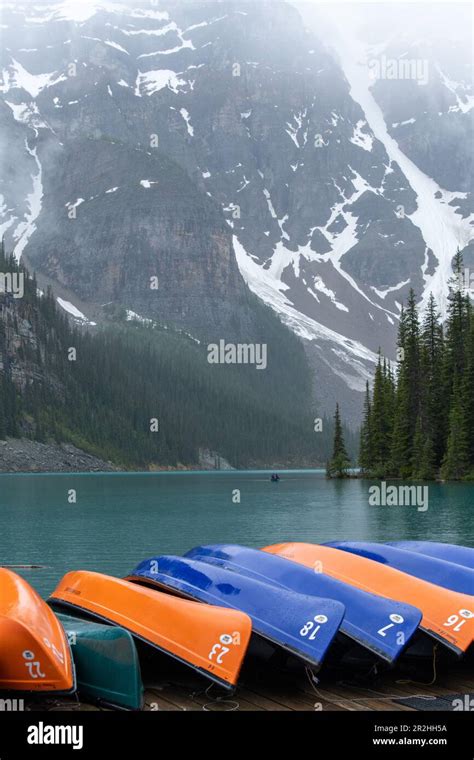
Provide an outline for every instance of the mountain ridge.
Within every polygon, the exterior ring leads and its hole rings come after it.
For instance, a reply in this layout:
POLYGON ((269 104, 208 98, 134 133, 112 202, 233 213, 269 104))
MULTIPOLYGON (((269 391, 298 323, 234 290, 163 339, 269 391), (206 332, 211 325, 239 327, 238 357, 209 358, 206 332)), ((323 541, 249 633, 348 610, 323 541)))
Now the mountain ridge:
MULTIPOLYGON (((24 15, 19 7, 7 18, 9 46, 3 61, 3 112, 15 151, 12 157, 25 167, 17 187, 26 186, 25 172, 44 180, 42 207, 37 215, 40 192, 37 185, 29 213, 24 190, 12 201, 11 184, 4 182, 4 230, 39 276, 50 276, 82 300, 88 321, 101 321, 100 303, 111 300, 145 318, 166 318, 193 333, 214 326, 221 338, 232 335, 232 310, 240 317, 237 332, 250 340, 259 330, 238 303, 246 295, 239 276, 302 340, 315 374, 314 393, 326 413, 340 400, 344 417, 355 427, 360 418, 365 381, 371 377, 379 346, 393 359, 399 311, 411 285, 426 300, 432 290, 443 304, 456 247, 464 248, 465 262, 471 265, 472 210, 465 138, 454 152, 450 125, 456 123, 459 135, 468 135, 473 115, 465 66, 429 58, 430 78, 425 86, 411 81, 368 80, 367 64, 383 55, 403 59, 402 44, 419 56, 416 40, 393 37, 389 43, 364 31, 342 49, 335 36, 326 41, 320 15, 302 20, 298 9, 284 2, 256 3, 232 2, 163 3, 152 8, 97 2, 98 12, 84 7, 80 20, 56 20, 50 7, 43 22, 24 15), (167 262, 160 309, 138 284, 128 251, 146 271, 147 261, 167 262), (68 178, 55 171, 49 150, 60 142, 71 155, 86 138, 90 142, 68 178), (165 206, 173 164, 185 173, 176 188, 178 200, 192 195, 202 211, 194 216, 186 205, 165 206), (206 262, 185 244, 187 223, 199 251, 216 251, 206 262), (167 221, 157 222, 153 215, 162 184, 167 221), (209 279, 224 259, 228 280, 213 288, 209 279), (467 168, 456 188, 447 155, 467 168), (134 177, 128 201, 121 200, 123 178, 124 173, 134 177), (144 238, 141 252, 132 254, 135 221, 144 238), (180 293, 180 254, 192 268, 180 293), (94 198, 94 171, 103 176, 102 199, 94 198), (156 155, 169 162, 168 169, 151 176, 156 155), (444 138, 447 152, 437 161, 428 158, 444 138), (125 252, 120 256, 108 239, 116 232, 125 252), (64 203, 77 204, 75 221, 64 214, 64 203), (94 273, 109 266, 114 275, 91 275, 88 256, 94 273), (82 242, 84 251, 68 245, 72 237, 82 242), (95 230, 103 216, 105 238, 95 230), (184 222, 173 240, 176 217, 184 222), (107 152, 123 158, 105 163, 107 152), (87 277, 98 294, 91 300, 87 277), (70 63, 76 65, 76 76, 67 76, 70 63), (19 238, 15 236, 26 215, 26 226, 19 238), (30 135, 22 152, 20 135, 30 135), (433 178, 422 171, 435 167, 433 178), (51 203, 49 223, 44 209, 51 203), (150 153, 148 166, 139 161, 150 153)), ((4 176, 18 175, 18 167, 7 166, 4 176)), ((430 55, 442 56, 432 45, 430 55)))

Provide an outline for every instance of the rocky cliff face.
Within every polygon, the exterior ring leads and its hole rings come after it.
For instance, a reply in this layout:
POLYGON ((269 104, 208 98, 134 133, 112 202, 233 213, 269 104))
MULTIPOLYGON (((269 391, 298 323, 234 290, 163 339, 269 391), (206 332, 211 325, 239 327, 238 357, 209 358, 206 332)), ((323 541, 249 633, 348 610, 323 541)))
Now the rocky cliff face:
POLYGON ((169 322, 197 331, 200 335, 220 329, 229 330, 232 318, 247 320, 246 328, 252 333, 252 319, 247 290, 239 272, 232 249, 230 237, 216 204, 197 188, 182 168, 165 154, 153 153, 140 146, 134 148, 114 139, 102 137, 76 138, 61 146, 55 145, 44 173, 44 200, 37 232, 31 244, 31 264, 61 285, 72 290, 91 309, 95 319, 100 319, 102 304, 120 304, 145 317, 169 322))
POLYGON ((33 327, 34 316, 28 308, 19 310, 16 301, 10 294, 0 293, 0 373, 8 372, 18 389, 23 392, 28 385, 42 377, 38 364, 38 354, 41 350, 37 335, 33 327))
POLYGON ((205 3, 164 2, 159 5, 108 3, 26 7, 14 3, 2 13, 8 44, 2 52, 3 83, 0 116, 9 148, 2 157, 3 230, 16 251, 59 288, 65 304, 72 302, 92 322, 104 318, 104 304, 121 306, 145 318, 172 322, 194 333, 249 340, 259 334, 259 320, 245 283, 303 339, 316 374, 316 394, 328 409, 339 397, 346 415, 357 420, 361 394, 379 346, 392 353, 400 308, 411 286, 425 299, 431 289, 444 300, 451 259, 457 246, 467 249, 473 233, 469 161, 472 102, 466 68, 461 61, 453 71, 449 51, 434 44, 422 50, 408 32, 385 39, 368 27, 349 40, 334 36, 329 42, 317 9, 311 17, 287 2, 214 1, 205 3), (423 85, 411 79, 369 78, 371 64, 406 58, 406 45, 413 59, 427 57, 432 77, 423 85), (153 277, 158 277, 158 289, 149 288, 153 277))

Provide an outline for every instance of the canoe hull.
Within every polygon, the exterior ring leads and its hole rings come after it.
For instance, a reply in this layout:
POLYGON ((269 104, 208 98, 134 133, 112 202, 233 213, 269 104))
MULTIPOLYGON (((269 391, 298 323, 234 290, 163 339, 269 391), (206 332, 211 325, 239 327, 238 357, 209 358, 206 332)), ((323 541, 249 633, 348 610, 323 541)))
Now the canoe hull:
POLYGON ((146 583, 155 587, 182 594, 198 601, 243 611, 251 617, 253 631, 273 644, 303 660, 316 668, 320 667, 327 650, 337 633, 344 615, 344 607, 338 602, 295 593, 209 564, 181 557, 161 556, 142 561, 129 576, 129 580, 146 583))
POLYGON ((424 555, 458 564, 470 569, 474 571, 474 548, 444 543, 423 541, 400 541, 396 542, 387 542, 387 545, 424 555))
POLYGON ((132 584, 126 581, 97 573, 81 571, 67 573, 53 593, 49 601, 54 607, 65 604, 71 609, 91 615, 95 618, 124 628, 136 638, 199 672, 203 675, 230 690, 235 686, 251 633, 251 621, 247 616, 239 612, 204 606, 132 584), (219 657, 222 647, 220 640, 222 636, 232 638, 232 645, 228 647, 224 657, 219 657))
POLYGON ((314 544, 300 543, 285 543, 267 547, 263 551, 274 554, 313 569, 320 567, 329 575, 364 590, 417 607, 423 612, 420 628, 459 656, 465 653, 474 640, 474 618, 468 620, 456 631, 456 625, 450 623, 453 615, 459 615, 461 610, 468 608, 472 601, 469 596, 448 590, 369 559, 333 548, 314 544))
POLYGON ((32 587, 22 578, 9 570, 1 568, 0 576, 0 690, 27 693, 37 693, 68 694, 75 691, 75 673, 69 645, 65 632, 53 612, 32 587))
MULTIPOLYGON (((460 593, 472 596, 474 592, 474 571, 460 565, 444 560, 426 556, 385 544, 370 542, 330 542, 325 545, 365 557, 402 571, 426 581, 460 593)), ((467 612, 473 609, 471 604, 467 612)))
POLYGON ((359 645, 389 663, 394 662, 416 632, 422 616, 420 610, 412 606, 393 601, 389 601, 380 596, 363 591, 330 577, 323 572, 315 572, 279 557, 258 550, 236 545, 215 545, 196 548, 187 553, 187 557, 222 566, 247 575, 304 594, 313 595, 338 601, 345 606, 345 614, 340 630, 359 645))
POLYGON ((68 636, 76 668, 77 686, 79 693, 103 704, 130 710, 140 710, 143 704, 143 685, 141 679, 139 659, 132 635, 124 629, 117 626, 109 626, 84 620, 61 613, 56 614, 68 636))

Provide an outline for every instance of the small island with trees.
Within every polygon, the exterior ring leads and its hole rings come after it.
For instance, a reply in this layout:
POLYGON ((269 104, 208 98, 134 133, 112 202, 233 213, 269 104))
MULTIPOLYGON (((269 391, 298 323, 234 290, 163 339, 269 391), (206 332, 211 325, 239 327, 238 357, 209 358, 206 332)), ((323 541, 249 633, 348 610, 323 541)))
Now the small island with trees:
POLYGON ((411 290, 405 307, 401 309, 398 339, 396 372, 380 352, 372 386, 367 382, 359 449, 358 472, 352 470, 344 443, 340 410, 336 407, 333 455, 327 466, 327 477, 396 478, 430 480, 474 480, 474 317, 471 300, 466 290, 462 254, 458 252, 453 261, 454 275, 450 282, 446 321, 442 323, 438 307, 432 293, 422 320, 417 306, 415 291, 411 290))

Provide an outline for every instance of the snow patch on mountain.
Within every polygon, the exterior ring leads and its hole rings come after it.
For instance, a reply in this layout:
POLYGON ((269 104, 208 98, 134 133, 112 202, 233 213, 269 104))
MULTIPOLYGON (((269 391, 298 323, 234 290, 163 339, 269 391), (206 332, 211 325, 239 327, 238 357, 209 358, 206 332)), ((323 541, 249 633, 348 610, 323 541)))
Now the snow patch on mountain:
POLYGON ((134 321, 138 322, 142 324, 151 325, 155 324, 153 320, 142 316, 138 314, 132 310, 126 310, 126 321, 134 321))
POLYGON ((41 74, 32 74, 26 69, 16 60, 12 57, 12 62, 8 69, 4 69, 2 73, 2 81, 0 87, 0 92, 8 93, 12 89, 18 88, 23 89, 30 94, 31 97, 36 98, 41 91, 46 88, 66 80, 66 76, 56 72, 41 74))
MULTIPOLYGON (((302 338, 309 341, 322 341, 334 344, 333 351, 337 352, 338 358, 345 367, 345 371, 338 369, 337 373, 351 389, 361 392, 364 390, 366 381, 372 377, 372 365, 377 362, 377 355, 365 346, 357 341, 350 339, 323 325, 299 311, 286 299, 283 291, 289 289, 286 285, 275 278, 274 273, 264 269, 256 263, 255 259, 248 253, 234 234, 233 239, 233 245, 236 258, 240 271, 250 289, 260 298, 278 313, 285 323, 298 335, 302 338)), ((333 371, 337 370, 332 366, 333 371)))
POLYGON ((265 188, 263 190, 264 195, 265 195, 270 214, 272 218, 277 219, 277 215, 273 206, 271 198, 269 191, 265 188))
POLYGON ((443 84, 448 90, 454 94, 457 102, 457 106, 450 106, 449 112, 458 111, 464 113, 468 113, 474 106, 474 96, 465 92, 465 85, 454 81, 448 78, 437 65, 437 70, 443 84))
POLYGON ((150 96, 166 87, 176 94, 178 93, 180 87, 186 85, 186 82, 179 77, 174 71, 166 69, 161 69, 144 72, 138 72, 135 87, 135 95, 141 98, 142 92, 150 96))
POLYGON ((192 50, 196 50, 193 44, 190 40, 186 40, 182 39, 181 42, 182 44, 169 49, 158 51, 153 55, 167 55, 174 54, 182 50, 187 48, 192 50))
POLYGON ((331 249, 329 253, 323 254, 316 254, 311 251, 307 254, 308 260, 330 262, 336 270, 350 285, 356 291, 375 308, 387 312, 388 310, 381 305, 371 300, 354 279, 343 267, 342 258, 352 247, 358 243, 357 230, 358 218, 347 207, 353 205, 367 190, 379 195, 379 191, 371 187, 361 176, 357 171, 348 166, 353 176, 351 180, 355 192, 347 197, 341 188, 334 184, 342 199, 333 206, 330 216, 324 227, 315 227, 311 230, 319 230, 329 242, 331 249), (345 228, 340 232, 333 232, 329 229, 339 217, 345 221, 345 228))
POLYGON ((349 140, 354 144, 360 147, 369 152, 372 151, 373 143, 373 138, 367 133, 362 131, 362 129, 366 123, 364 120, 359 120, 354 128, 354 134, 349 140))
POLYGON ((104 40, 104 44, 105 44, 126 54, 126 55, 130 55, 128 51, 119 44, 113 41, 109 40, 104 40))
MULTIPOLYGON (((36 5, 32 8, 35 14, 26 18, 28 23, 43 24, 53 21, 68 21, 82 23, 87 21, 101 11, 106 11, 112 13, 119 13, 135 18, 143 19, 168 20, 168 12, 148 9, 133 9, 125 4, 114 2, 91 0, 62 0, 62 1, 42 6, 36 5)), ((15 4, 9 3, 4 6, 9 9, 15 9, 15 4)))
POLYGON ((409 284, 410 280, 406 280, 384 290, 378 290, 375 286, 371 286, 371 290, 373 290, 377 294, 380 299, 385 299, 388 294, 396 291, 409 284))
POLYGON ((194 136, 194 129, 190 121, 190 117, 189 113, 186 108, 180 108, 180 113, 186 124, 188 134, 191 136, 194 136))
POLYGON ((329 288, 325 284, 320 276, 315 276, 313 279, 312 289, 308 287, 307 289, 310 294, 314 296, 319 303, 320 301, 315 291, 317 291, 327 296, 336 307, 337 308, 342 311, 349 312, 349 309, 345 305, 338 301, 334 292, 329 288))
POLYGON ((127 8, 127 11, 131 17, 138 18, 143 18, 155 20, 165 21, 169 19, 169 15, 167 11, 162 11, 146 9, 133 9, 127 8))
POLYGON ((86 200, 83 198, 79 197, 73 202, 69 202, 64 205, 69 209, 74 209, 81 205, 86 200))
POLYGON ((178 38, 180 44, 164 50, 159 50, 149 53, 145 53, 138 56, 138 58, 142 58, 176 53, 184 49, 196 50, 191 40, 184 38, 182 30, 178 28, 175 22, 172 22, 167 25, 159 29, 151 29, 141 30, 125 31, 126 34, 131 35, 163 36, 173 31, 178 38))
POLYGON ((415 118, 411 118, 409 119, 408 119, 398 123, 397 122, 393 123, 392 124, 392 128, 397 128, 401 126, 405 126, 409 124, 412 124, 416 122, 416 120, 415 118))
POLYGON ((462 249, 474 236, 471 217, 463 220, 453 207, 448 205, 444 199, 444 192, 434 180, 424 174, 402 151, 395 139, 390 136, 383 114, 372 93, 371 88, 373 81, 369 75, 367 52, 363 45, 353 39, 349 39, 341 35, 335 45, 346 77, 349 83, 352 97, 361 106, 368 124, 375 137, 383 144, 391 160, 397 163, 417 197, 417 208, 415 212, 407 216, 419 229, 427 245, 437 258, 437 267, 432 275, 425 273, 425 288, 422 299, 422 308, 426 305, 431 291, 440 306, 442 314, 446 314, 448 282, 452 275, 452 259, 458 247, 462 249))
POLYGON ((5 104, 11 109, 15 121, 29 126, 34 129, 46 127, 47 125, 40 116, 37 106, 32 102, 27 104, 23 103, 18 104, 5 100, 5 104))
POLYGON ((290 137, 298 149, 306 145, 308 134, 308 128, 303 126, 305 120, 307 115, 307 108, 297 113, 292 114, 292 121, 286 123, 286 132, 290 137))
POLYGON ((13 254, 18 262, 29 240, 36 229, 35 222, 41 212, 43 195, 42 172, 42 167, 37 154, 37 148, 30 148, 26 139, 25 142, 25 149, 34 160, 38 170, 36 174, 32 175, 32 191, 27 197, 27 201, 28 211, 23 222, 18 225, 13 234, 15 242, 13 254))
POLYGON ((84 314, 71 303, 57 296, 57 301, 60 306, 66 311, 74 317, 82 321, 86 322, 88 321, 84 314))

